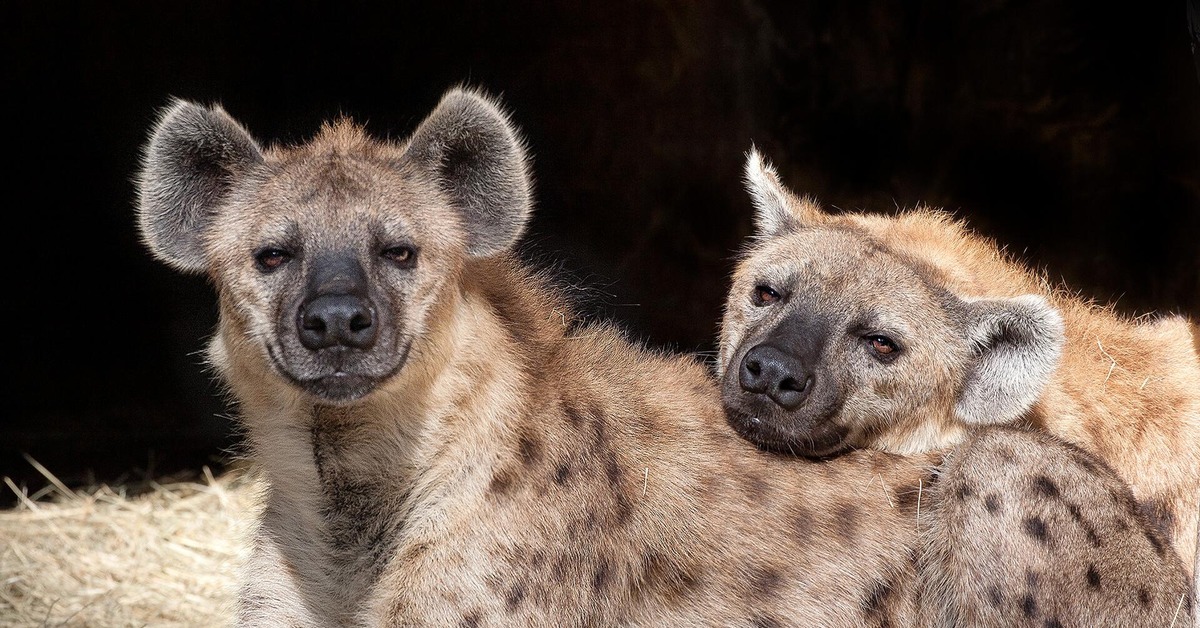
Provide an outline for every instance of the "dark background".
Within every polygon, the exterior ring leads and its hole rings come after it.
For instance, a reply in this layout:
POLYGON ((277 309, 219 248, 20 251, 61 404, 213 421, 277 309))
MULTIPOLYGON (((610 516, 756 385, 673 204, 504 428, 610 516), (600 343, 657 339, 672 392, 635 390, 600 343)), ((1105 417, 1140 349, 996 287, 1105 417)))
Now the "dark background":
POLYGON ((145 134, 169 95, 222 104, 263 141, 304 141, 327 116, 349 113, 377 133, 403 138, 452 84, 466 82, 502 96, 535 154, 538 208, 525 249, 586 288, 588 312, 617 319, 638 339, 682 351, 711 350, 733 255, 750 229, 750 204, 740 182, 744 153, 754 141, 776 162, 787 185, 837 208, 886 210, 925 203, 953 209, 1028 261, 1122 311, 1200 313, 1200 95, 1185 3, 824 1, 488 3, 428 2, 266 4, 220 0, 115 7, 92 3, 7 3, 0 19, 5 117, 4 375, 4 415, 0 430, 0 472, 35 487, 43 483, 19 454, 26 452, 70 482, 219 464, 232 427, 198 354, 215 323, 215 302, 204 279, 178 275, 146 255, 133 228, 133 177, 145 134))

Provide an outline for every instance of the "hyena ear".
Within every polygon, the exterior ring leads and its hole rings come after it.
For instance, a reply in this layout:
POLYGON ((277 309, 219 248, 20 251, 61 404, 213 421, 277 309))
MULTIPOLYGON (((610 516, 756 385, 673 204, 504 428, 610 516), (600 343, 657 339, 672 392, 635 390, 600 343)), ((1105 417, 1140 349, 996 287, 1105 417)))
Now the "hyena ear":
POLYGON ((184 272, 202 272, 206 266, 203 245, 203 237, 218 207, 228 194, 234 178, 253 165, 262 161, 262 150, 245 129, 218 106, 209 108, 182 100, 173 100, 158 121, 144 150, 142 168, 137 178, 138 198, 137 218, 143 241, 156 257, 184 272))
POLYGON ((980 425, 1009 423, 1018 419, 1033 406, 1058 363, 1065 340, 1062 316, 1042 297, 1033 294, 1010 298, 979 300, 965 303, 967 332, 975 351, 975 355, 956 405, 956 415, 967 424, 980 425))
POLYGON ((507 249, 520 237, 531 212, 531 184, 524 145, 508 116, 489 98, 479 92, 456 87, 445 94, 435 109, 418 127, 409 142, 406 157, 429 169, 462 217, 468 233, 468 255, 487 256, 507 249))
POLYGON ((775 169, 753 146, 748 154, 745 170, 745 183, 752 198, 755 210, 754 223, 756 236, 767 237, 793 230, 798 227, 821 221, 825 214, 816 201, 808 197, 797 197, 782 184, 775 169))

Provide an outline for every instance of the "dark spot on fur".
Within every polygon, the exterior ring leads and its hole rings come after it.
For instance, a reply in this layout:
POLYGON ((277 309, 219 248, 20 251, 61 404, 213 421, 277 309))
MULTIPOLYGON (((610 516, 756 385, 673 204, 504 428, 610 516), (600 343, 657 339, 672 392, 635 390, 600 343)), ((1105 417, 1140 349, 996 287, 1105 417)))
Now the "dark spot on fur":
POLYGON ((1064 628, 1060 621, 1056 618, 1051 618, 1046 620, 1045 624, 1045 628, 1064 628))
POLYGON ((893 595, 894 591, 893 586, 891 582, 876 582, 867 593, 861 604, 862 611, 869 616, 883 615, 886 610, 886 604, 889 598, 893 595))
POLYGON ((632 503, 626 495, 618 490, 615 497, 616 501, 615 508, 615 521, 617 525, 623 525, 628 522, 632 514, 632 503))
POLYGON ((580 428, 585 424, 587 420, 580 410, 574 406, 569 404, 564 407, 565 418, 570 425, 576 428, 580 428))
POLYGON ((570 476, 571 468, 569 463, 562 463, 557 466, 553 478, 555 483, 561 486, 565 485, 570 476))
POLYGON ((1150 608, 1150 604, 1151 600, 1149 593, 1146 588, 1139 588, 1137 592, 1138 601, 1141 606, 1145 608, 1150 608))
POLYGON ((1086 576, 1088 587, 1094 590, 1100 590, 1101 582, 1100 576, 1094 564, 1089 564, 1086 574, 1086 576))
POLYGON ((1082 467, 1088 474, 1095 475, 1097 474, 1097 467, 1092 457, 1088 454, 1080 450, 1074 450, 1074 454, 1072 457, 1075 463, 1082 467))
POLYGON ((909 515, 915 515, 919 502, 922 498, 922 490, 917 487, 895 492, 898 507, 902 513, 909 515))
POLYGON ((1143 501, 1138 504, 1140 512, 1147 522, 1164 538, 1171 538, 1175 520, 1174 512, 1166 501, 1157 499, 1143 501))
POLYGON ((1004 463, 1009 464, 1013 463, 1015 458, 1014 452, 1009 447, 999 447, 995 450, 997 454, 1004 463))
POLYGON ((465 615, 459 624, 460 628, 478 628, 481 618, 480 613, 477 611, 465 615))
POLYGON ((1039 516, 1032 516, 1024 519, 1023 523, 1024 531, 1029 535, 1044 543, 1049 542, 1049 534, 1045 523, 1039 516))
POLYGON ((752 473, 747 473, 742 476, 742 482, 745 493, 754 503, 761 504, 767 496, 769 489, 769 485, 762 476, 752 473))
POLYGON ((1028 588, 1032 591, 1038 588, 1040 578, 1038 573, 1030 569, 1026 569, 1026 583, 1028 588))
POLYGON ((769 567, 762 567, 753 569, 750 575, 750 591, 754 596, 762 598, 768 598, 773 596, 777 593, 782 579, 780 573, 776 569, 769 567))
POLYGON ((605 462, 605 470, 606 476, 610 484, 617 487, 620 483, 621 477, 621 472, 615 452, 610 451, 605 462))
POLYGON ((813 532, 814 525, 811 512, 804 506, 797 504, 793 508, 793 513, 790 522, 794 533, 794 537, 798 542, 799 546, 804 547, 810 542, 813 532))
POLYGON ((1135 520, 1142 516, 1141 511, 1136 501, 1131 494, 1115 488, 1110 490, 1110 496, 1114 505, 1125 510, 1135 520))
POLYGON ((699 586, 699 580, 691 571, 678 565, 660 553, 651 551, 644 554, 642 567, 644 580, 648 585, 656 587, 664 592, 666 599, 674 601, 680 600, 699 586))
POLYGON ((770 616, 757 615, 752 617, 750 621, 751 625, 755 628, 782 628, 782 623, 777 619, 770 616))
POLYGON ((957 486, 954 492, 955 497, 960 501, 965 501, 965 499, 974 495, 974 490, 964 482, 957 486))
POLYGON ((518 583, 512 587, 506 597, 506 607, 510 612, 516 609, 522 602, 525 598, 526 593, 525 588, 523 583, 518 583))
POLYGON ((1021 605, 1021 609, 1026 618, 1030 618, 1034 617, 1037 611, 1037 605, 1036 601, 1031 593, 1027 593, 1022 600, 1021 605))
POLYGON ((591 445, 596 452, 609 451, 609 442, 605 417, 601 414, 595 414, 592 418, 592 441, 591 445))
POLYGON ((518 441, 518 453, 523 464, 527 466, 533 465, 541 460, 542 452, 542 446, 537 440, 526 435, 521 435, 518 441))
POLYGON ((858 507, 852 504, 844 503, 836 508, 834 512, 834 524, 837 534, 845 541, 851 541, 855 539, 859 528, 861 517, 861 512, 858 507))
POLYGON ((1144 532, 1147 539, 1154 549, 1160 558, 1165 557, 1165 547, 1162 541, 1158 538, 1156 534, 1147 528, 1144 532))
POLYGON ((1060 492, 1056 484, 1049 477, 1042 475, 1034 477, 1033 486, 1036 492, 1051 498, 1059 498, 1060 492))
POLYGON ((594 590, 598 592, 605 588, 609 580, 611 567, 609 561, 601 558, 593 574, 592 581, 592 586, 594 590))
POLYGON ((987 591, 989 600, 994 607, 1000 607, 1003 603, 1003 595, 998 585, 993 584, 989 586, 987 591))
POLYGON ((1095 547, 1100 547, 1102 543, 1100 538, 1092 524, 1084 519, 1079 506, 1073 503, 1067 503, 1067 508, 1074 522, 1081 527, 1087 537, 1089 542, 1095 547))
POLYGON ((998 496, 991 494, 985 497, 984 504, 986 509, 989 513, 994 514, 999 510, 1000 504, 998 496))
POLYGON ((511 474, 506 471, 499 471, 493 474, 492 480, 489 486, 489 491, 497 495, 506 495, 511 488, 513 479, 511 474))
POLYGON ((558 556, 554 561, 550 569, 551 580, 555 582, 565 582, 569 571, 570 557, 564 554, 558 556))

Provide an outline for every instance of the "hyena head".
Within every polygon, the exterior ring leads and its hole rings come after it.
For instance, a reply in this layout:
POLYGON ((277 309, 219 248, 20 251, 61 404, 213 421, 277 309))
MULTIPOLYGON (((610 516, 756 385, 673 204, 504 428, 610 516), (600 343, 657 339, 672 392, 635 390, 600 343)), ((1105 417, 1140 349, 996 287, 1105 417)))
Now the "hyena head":
POLYGON ((854 447, 872 447, 907 453, 944 445, 960 438, 965 426, 1012 422, 1030 409, 1056 365, 1064 339, 1062 317, 1041 297, 1027 294, 1000 298, 969 298, 955 292, 963 282, 950 281, 944 256, 935 265, 922 250, 926 243, 943 241, 951 259, 962 227, 928 212, 915 218, 916 224, 895 217, 825 214, 812 199, 797 197, 783 187, 771 166, 752 150, 745 174, 755 208, 755 233, 735 271, 722 325, 718 372, 728 419, 738 432, 761 447, 820 457, 854 447))
POLYGON ((325 403, 348 403, 362 398, 402 370, 415 343, 425 334, 441 300, 454 291, 466 258, 496 254, 510 247, 522 232, 530 211, 530 186, 523 144, 505 114, 487 98, 467 89, 450 90, 406 142, 375 141, 347 119, 324 125, 312 141, 295 147, 262 147, 222 109, 175 100, 152 131, 140 175, 138 219, 143 240, 155 256, 182 271, 208 274, 221 296, 221 335, 230 343, 259 356, 284 381, 325 403))

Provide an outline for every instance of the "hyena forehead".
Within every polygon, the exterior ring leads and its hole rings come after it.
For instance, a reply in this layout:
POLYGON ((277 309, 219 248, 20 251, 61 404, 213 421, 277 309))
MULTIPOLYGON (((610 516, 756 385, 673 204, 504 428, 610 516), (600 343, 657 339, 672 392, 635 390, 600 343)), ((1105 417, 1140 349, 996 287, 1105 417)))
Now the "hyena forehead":
POLYGON ((859 229, 831 225, 801 228, 765 241, 740 266, 742 271, 740 279, 743 283, 761 284, 806 296, 840 303, 848 308, 874 302, 890 303, 902 308, 921 304, 929 308, 943 308, 949 295, 942 285, 941 274, 921 261, 903 253, 897 253, 859 229))
POLYGON ((247 235, 258 245, 313 247, 362 247, 370 245, 411 244, 431 239, 441 246, 450 246, 462 238, 451 237, 461 230, 454 212, 438 210, 444 203, 438 186, 421 171, 403 159, 403 148, 368 137, 362 127, 344 119, 325 125, 310 143, 295 147, 276 147, 265 152, 261 176, 245 177, 230 201, 242 211, 222 212, 217 220, 224 223, 214 233, 238 233, 243 247, 247 235))

